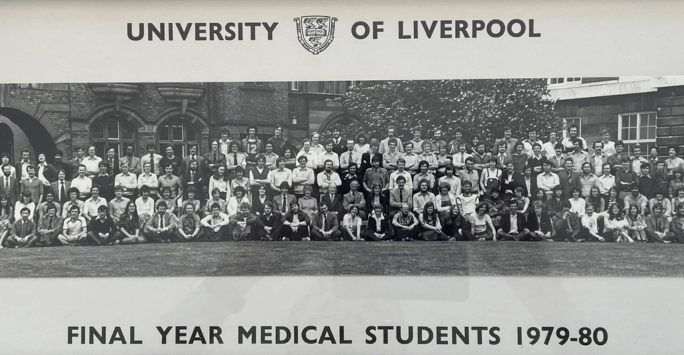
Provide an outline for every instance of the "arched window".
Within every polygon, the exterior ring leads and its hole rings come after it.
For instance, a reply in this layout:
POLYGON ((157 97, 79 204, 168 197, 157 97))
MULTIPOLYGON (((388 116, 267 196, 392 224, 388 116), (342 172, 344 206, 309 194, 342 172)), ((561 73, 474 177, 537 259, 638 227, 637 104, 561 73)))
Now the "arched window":
POLYGON ((14 134, 12 130, 8 125, 4 123, 0 123, 0 153, 8 153, 10 157, 10 163, 12 163, 14 159, 13 160, 14 154, 14 134))
MULTIPOLYGON (((200 139, 197 130, 192 125, 178 121, 174 121, 165 124, 159 127, 158 131, 159 147, 162 156, 168 146, 172 146, 174 150, 175 155, 183 157, 189 154, 189 147, 193 144, 199 144, 200 139)), ((197 152, 201 152, 200 148, 197 152)))
POLYGON ((126 121, 115 119, 103 119, 92 125, 91 130, 91 138, 97 150, 97 154, 101 157, 105 155, 107 149, 112 148, 116 150, 118 156, 122 156, 127 145, 132 145, 137 152, 136 140, 137 140, 135 128, 126 121))

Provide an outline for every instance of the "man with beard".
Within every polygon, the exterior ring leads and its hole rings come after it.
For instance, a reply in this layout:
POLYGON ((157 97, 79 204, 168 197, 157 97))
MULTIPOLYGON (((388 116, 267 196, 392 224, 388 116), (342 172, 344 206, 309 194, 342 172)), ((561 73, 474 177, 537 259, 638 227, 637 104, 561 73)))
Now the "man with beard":
POLYGON ((71 180, 71 172, 70 165, 62 161, 63 156, 63 152, 61 150, 57 150, 54 155, 54 163, 52 164, 56 171, 63 170, 65 171, 66 176, 66 180, 71 180))
POLYGON ((401 141, 398 137, 395 137, 396 129, 394 126, 391 125, 387 127, 387 133, 388 137, 382 140, 379 145, 378 153, 383 154, 389 151, 389 141, 394 138, 397 144, 396 149, 398 152, 403 153, 404 149, 403 145, 401 141))
POLYGON ((278 125, 279 126, 274 127, 274 135, 267 140, 267 144, 269 141, 273 146, 273 150, 278 156, 282 156, 287 145, 287 139, 283 135, 283 127, 278 125))
MULTIPOLYGON (((337 128, 333 128, 332 133, 332 138, 333 146, 332 151, 335 153, 339 156, 348 149, 347 142, 345 139, 340 136, 340 130, 337 128)), ((352 144, 352 149, 350 150, 353 150, 353 146, 352 144)))
POLYGON ((13 207, 18 200, 20 193, 20 189, 19 182, 16 178, 12 176, 11 167, 10 165, 3 165, 2 170, 3 174, 0 180, 0 190, 7 197, 10 204, 13 207))
POLYGON ((142 166, 140 158, 134 156, 134 146, 128 144, 126 147, 125 155, 119 158, 120 166, 127 162, 128 166, 129 172, 135 175, 138 175, 142 173, 142 166))
POLYGON ((199 154, 199 148, 197 144, 191 144, 189 150, 189 154, 181 160, 181 175, 185 174, 189 167, 191 161, 198 161, 198 171, 204 171, 204 157, 199 154))
POLYGON ((281 222, 282 214, 274 211, 273 204, 267 201, 264 205, 263 214, 257 217, 256 226, 257 224, 257 231, 259 238, 263 241, 268 241, 279 240, 280 232, 282 226, 281 222))
POLYGON ((160 164, 161 168, 160 172, 164 174, 166 166, 172 166, 172 174, 175 176, 180 176, 181 165, 182 163, 182 157, 176 156, 172 146, 167 146, 165 150, 167 155, 161 159, 160 164))

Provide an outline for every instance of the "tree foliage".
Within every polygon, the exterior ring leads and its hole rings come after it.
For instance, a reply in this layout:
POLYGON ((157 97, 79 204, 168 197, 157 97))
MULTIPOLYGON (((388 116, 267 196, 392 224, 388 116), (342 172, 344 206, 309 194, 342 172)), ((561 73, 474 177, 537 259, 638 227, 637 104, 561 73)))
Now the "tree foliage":
POLYGON ((433 131, 440 128, 444 137, 451 140, 456 129, 461 127, 465 139, 477 135, 485 139, 490 139, 503 136, 503 128, 507 125, 512 127, 513 136, 525 138, 530 127, 535 127, 540 137, 547 137, 550 131, 559 131, 563 126, 553 109, 554 103, 548 96, 548 91, 545 79, 485 79, 477 80, 378 81, 366 81, 349 88, 345 96, 334 99, 344 106, 349 114, 356 116, 361 123, 360 127, 352 126, 345 129, 349 135, 363 131, 372 137, 384 137, 388 125, 394 125, 398 131, 398 137, 412 138, 410 131, 415 127, 420 127, 424 130, 423 138, 430 137, 433 131))

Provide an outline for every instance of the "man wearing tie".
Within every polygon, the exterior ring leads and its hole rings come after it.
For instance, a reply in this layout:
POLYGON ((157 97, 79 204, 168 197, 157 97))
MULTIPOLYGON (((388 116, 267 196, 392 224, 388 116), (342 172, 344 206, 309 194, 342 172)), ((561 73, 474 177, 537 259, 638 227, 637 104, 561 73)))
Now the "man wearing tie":
POLYGON ((339 224, 337 216, 333 213, 328 213, 328 206, 325 204, 321 204, 319 211, 313 218, 312 231, 313 240, 322 241, 339 241, 342 235, 339 229, 339 224))
POLYGON ((406 188, 406 184, 407 180, 404 176, 399 176, 396 180, 396 187, 390 191, 390 211, 389 218, 393 219, 394 215, 401 210, 403 204, 407 204, 411 210, 413 209, 412 202, 413 202, 412 195, 412 190, 406 188))
POLYGON ((162 243, 169 242, 171 238, 175 238, 176 217, 171 213, 167 213, 167 205, 165 201, 161 201, 157 206, 157 211, 145 228, 143 235, 149 240, 150 240, 162 243))
POLYGON ((17 201, 18 201, 20 192, 19 182, 16 178, 11 176, 11 166, 5 164, 2 168, 3 174, 0 182, 1 184, 3 193, 6 195, 11 206, 14 206, 17 201))
POLYGON ((283 181, 280 185, 281 194, 273 198, 273 204, 276 212, 278 212, 284 215, 289 211, 291 204, 296 202, 295 196, 288 193, 290 187, 288 181, 283 181))
POLYGON ((128 145, 126 148, 126 154, 119 159, 119 164, 122 165, 127 162, 129 168, 129 172, 135 175, 138 175, 142 173, 142 168, 141 159, 134 156, 134 146, 128 145))
POLYGON ((340 168, 343 175, 349 174, 349 164, 354 163, 358 166, 361 162, 361 154, 355 151, 354 150, 355 143, 353 139, 347 139, 347 151, 342 152, 339 157, 340 163, 340 168))
POLYGON ((344 214, 344 210, 343 201, 341 197, 337 192, 337 184, 331 182, 328 187, 328 192, 323 195, 322 196, 320 205, 327 205, 329 211, 337 216, 338 222, 342 220, 344 214))
POLYGON ((156 174, 154 175, 160 176, 160 163, 163 157, 160 155, 155 153, 156 151, 156 147, 153 143, 147 144, 147 149, 148 153, 141 157, 141 163, 143 167, 145 163, 150 163, 150 169, 151 173, 156 174))
MULTIPOLYGON (((216 173, 216 169, 220 166, 225 165, 225 161, 226 157, 219 149, 219 141, 213 141, 211 145, 211 151, 204 155, 205 165, 206 170, 204 175, 208 177, 213 175, 216 173)), ((208 183, 209 178, 206 182, 208 183)))
POLYGON ((10 235, 7 240, 8 246, 11 248, 23 248, 32 246, 37 240, 35 223, 29 218, 30 212, 29 208, 25 207, 20 210, 21 219, 18 220, 12 225, 10 235))
POLYGON ((190 162, 194 160, 198 162, 198 170, 203 172, 205 168, 204 163, 204 157, 198 154, 199 148, 197 144, 192 144, 189 149, 189 155, 183 158, 181 162, 181 176, 189 169, 190 162))

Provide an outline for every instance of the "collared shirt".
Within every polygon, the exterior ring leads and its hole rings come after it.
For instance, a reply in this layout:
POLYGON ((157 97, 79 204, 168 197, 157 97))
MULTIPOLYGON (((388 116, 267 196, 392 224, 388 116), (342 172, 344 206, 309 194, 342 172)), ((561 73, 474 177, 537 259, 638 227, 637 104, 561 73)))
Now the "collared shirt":
POLYGON ((383 153, 383 166, 388 166, 388 164, 397 164, 398 159, 402 157, 403 155, 402 153, 397 150, 396 149, 393 153, 389 151, 383 153))
POLYGON ((454 175, 450 177, 447 175, 444 176, 439 178, 438 183, 440 186, 443 182, 449 184, 451 188, 450 188, 449 192, 456 196, 460 195, 462 190, 462 182, 460 178, 454 175))
MULTIPOLYGON (((537 182, 538 188, 542 189, 546 192, 551 192, 555 186, 560 185, 560 181, 558 175, 554 173, 550 172, 548 174, 542 173, 537 176, 537 182)), ((532 193, 534 192, 530 192, 530 194, 532 193)))
POLYGON ((148 176, 144 173, 138 177, 138 189, 142 188, 142 186, 149 186, 151 190, 151 192, 153 192, 157 190, 159 181, 156 175, 151 173, 148 176))
POLYGON ((596 185, 598 181, 598 179, 596 175, 590 173, 587 177, 583 174, 581 174, 579 178, 580 189, 580 193, 582 197, 587 197, 590 195, 590 191, 592 187, 596 185))
POLYGON ((239 152, 233 153, 235 152, 230 152, 226 154, 225 153, 226 162, 226 166, 229 167, 235 167, 240 166, 244 168, 242 169, 246 168, 246 160, 247 156, 243 153, 239 152))
POLYGON ((527 158, 532 158, 534 155, 533 144, 537 143, 543 147, 543 141, 539 140, 533 142, 528 139, 524 139, 523 142, 524 149, 523 152, 524 153, 529 157, 527 158))
POLYGON ((407 153, 403 154, 402 158, 405 160, 405 168, 406 170, 410 170, 417 171, 419 167, 418 165, 419 161, 419 155, 416 154, 412 152, 413 153, 407 153))
POLYGON ((90 178, 84 177, 86 176, 82 177, 79 176, 71 181, 71 185, 69 185, 73 188, 77 188, 79 191, 79 197, 82 198, 88 195, 90 192, 92 185, 92 181, 90 178))
POLYGON ((142 196, 141 196, 137 198, 135 202, 138 214, 141 215, 144 213, 148 213, 148 214, 152 215, 154 214, 155 206, 155 200, 150 197, 148 197, 147 201, 144 200, 142 196))
POLYGON ((59 202, 53 200, 53 202, 49 202, 45 201, 36 207, 38 217, 40 218, 46 215, 47 215, 47 210, 48 204, 53 204, 56 208, 56 214, 57 216, 61 215, 61 206, 59 202))
POLYGON ((419 190, 420 181, 424 179, 428 181, 428 190, 431 190, 435 185, 435 179, 434 174, 428 172, 424 174, 420 173, 414 176, 413 185, 413 189, 415 190, 419 190))
POLYGON ((27 167, 33 162, 27 161, 29 162, 21 160, 21 180, 27 179, 29 176, 27 171, 27 167))
POLYGON ((396 180, 399 176, 403 176, 406 180, 406 186, 413 186, 412 176, 411 176, 410 172, 409 172, 405 170, 401 173, 399 170, 395 171, 390 174, 389 185, 389 189, 392 190, 396 188, 397 187, 396 180))
POLYGON ((589 157, 587 153, 581 150, 578 152, 572 152, 567 154, 567 157, 573 159, 573 170, 577 172, 581 172, 582 170, 581 168, 583 164, 584 163, 589 161, 589 157))
POLYGON ((135 189, 138 187, 136 175, 129 173, 127 174, 121 173, 117 175, 116 174, 114 186, 119 186, 125 187, 124 194, 131 195, 135 189))
POLYGON ((565 168, 564 167, 566 157, 563 153, 559 156, 556 156, 555 154, 550 157, 546 157, 549 162, 553 171, 555 170, 556 172, 561 170, 565 168))
POLYGON ((603 145, 602 150, 603 155, 606 155, 604 156, 609 157, 615 154, 616 152, 615 147, 615 143, 611 141, 605 142, 602 141, 603 145))
MULTIPOLYGON (((381 141, 378 149, 378 153, 383 154, 387 152, 389 152, 389 147, 388 142, 390 138, 389 137, 382 140, 381 141)), ((404 151, 404 147, 402 143, 401 139, 395 136, 394 138, 396 139, 397 143, 396 151, 403 153, 404 151)))
POLYGON ((116 198, 112 199, 109 203, 109 211, 110 217, 111 217, 116 221, 118 221, 120 217, 125 211, 127 205, 130 200, 128 198, 122 197, 120 200, 116 198))
POLYGON ((86 168, 87 174, 94 175, 100 174, 99 173, 99 164, 102 160, 99 156, 95 156, 91 157, 89 156, 85 158, 84 159, 82 163, 86 168))
POLYGON ((419 192, 413 195, 413 211, 417 213, 422 213, 424 206, 427 202, 432 202, 434 205, 435 201, 435 196, 433 193, 429 192, 423 194, 419 192))
POLYGON ((332 172, 329 174, 324 171, 324 172, 319 173, 317 176, 317 183, 320 189, 327 189, 328 187, 331 183, 335 183, 336 186, 341 186, 342 184, 341 180, 339 176, 336 172, 332 172))
POLYGON ((375 232, 379 233, 383 231, 382 230, 381 221, 385 219, 384 214, 380 214, 382 215, 378 218, 374 212, 369 218, 371 218, 375 219, 376 223, 376 228, 375 232))
POLYGON ((598 176, 602 175, 603 164, 603 160, 605 156, 604 154, 600 155, 600 156, 595 154, 590 158, 590 162, 593 162, 594 167, 594 171, 593 173, 598 176))
POLYGON ((512 234, 517 234, 519 233, 517 223, 517 213, 513 214, 509 214, 510 222, 510 228, 509 233, 512 234))
POLYGON ((297 154, 296 159, 298 162, 299 157, 303 156, 307 156, 307 161, 306 166, 309 168, 313 169, 317 169, 318 165, 318 154, 312 149, 311 148, 307 154, 303 149, 297 154))
POLYGON ((631 193, 625 197, 624 202, 625 207, 625 211, 629 211, 629 209, 631 205, 636 205, 639 209, 641 214, 642 212, 643 214, 643 207, 647 206, 648 202, 647 198, 644 195, 640 194, 635 198, 631 193))
POLYGON ((472 155, 465 152, 459 152, 455 154, 454 153, 452 160, 453 164, 456 169, 465 169, 466 163, 465 164, 466 159, 470 157, 472 158, 472 155))
POLYGON ((224 213, 220 212, 218 217, 214 217, 213 213, 205 217, 201 220, 201 224, 204 225, 209 226, 224 225, 228 223, 229 221, 229 216, 224 213))
POLYGON ((67 230, 67 236, 75 236, 82 233, 86 230, 87 226, 86 221, 81 217, 79 217, 74 221, 70 218, 64 220, 63 230, 67 230))
POLYGON ((292 179, 294 186, 294 194, 304 194, 304 185, 313 185, 315 181, 315 175, 313 169, 307 168, 306 167, 303 171, 300 166, 292 170, 292 179), (306 179, 304 182, 300 182, 294 183, 295 178, 302 180, 306 179))
POLYGON ((389 175, 386 169, 378 167, 378 168, 373 167, 368 169, 367 169, 364 176, 363 181, 369 188, 377 183, 379 185, 384 189, 386 185, 388 186, 389 179, 389 175))
POLYGON ((466 169, 459 171, 459 176, 461 180, 461 185, 465 180, 471 181, 472 185, 471 192, 475 193, 480 190, 479 189, 479 175, 478 171, 474 169, 470 172, 466 169))
POLYGON ((558 142, 553 143, 549 141, 550 142, 543 143, 542 146, 542 154, 548 159, 554 156, 555 156, 555 144, 560 143, 558 142))
POLYGON ((405 215, 404 216, 403 212, 396 213, 394 216, 394 222, 395 222, 400 225, 405 226, 409 226, 414 225, 416 221, 415 217, 411 211, 410 211, 405 215))
POLYGON ((347 171, 350 163, 356 163, 359 167, 361 163, 361 157, 362 155, 352 150, 353 151, 348 151, 341 154, 340 154, 339 158, 340 162, 340 167, 345 171, 347 171))
POLYGON ((268 168, 274 167, 277 168, 277 164, 276 163, 279 156, 276 154, 272 152, 269 154, 270 153, 265 153, 263 154, 266 160, 265 165, 268 168))
POLYGON ((200 217, 195 213, 189 214, 184 214, 180 217, 179 222, 182 229, 186 234, 190 234, 194 233, 195 229, 200 226, 200 217))
POLYGON ((84 214, 91 217, 92 218, 96 217, 98 214, 98 210, 99 206, 103 206, 107 207, 107 201, 103 198, 98 196, 98 198, 96 201, 94 198, 90 198, 86 200, 84 206, 85 212, 84 214))
POLYGON ((153 162, 153 166, 151 172, 152 174, 159 175, 161 172, 160 164, 163 157, 160 155, 155 153, 152 157, 149 153, 144 155, 140 157, 141 163, 141 169, 144 169, 144 165, 147 163, 153 162))
POLYGON ((84 202, 80 200, 76 200, 75 202, 69 201, 66 202, 62 207, 62 212, 61 214, 63 219, 67 219, 70 215, 70 211, 71 207, 75 205, 75 206, 79 207, 79 216, 81 216, 85 213, 84 207, 85 203, 84 202))
POLYGON ((226 139, 225 142, 222 138, 218 140, 219 147, 219 151, 225 155, 226 154, 229 152, 229 146, 231 142, 231 140, 230 139, 226 139))
POLYGON ((292 171, 287 168, 283 168, 283 170, 278 169, 270 171, 267 178, 271 183, 273 185, 279 188, 281 183, 284 181, 288 182, 289 186, 293 187, 292 176, 292 171))
POLYGON ((332 161, 333 165, 333 169, 338 169, 340 165, 339 157, 337 153, 324 151, 323 153, 319 154, 318 160, 319 164, 319 166, 324 167, 325 161, 330 160, 332 161))

